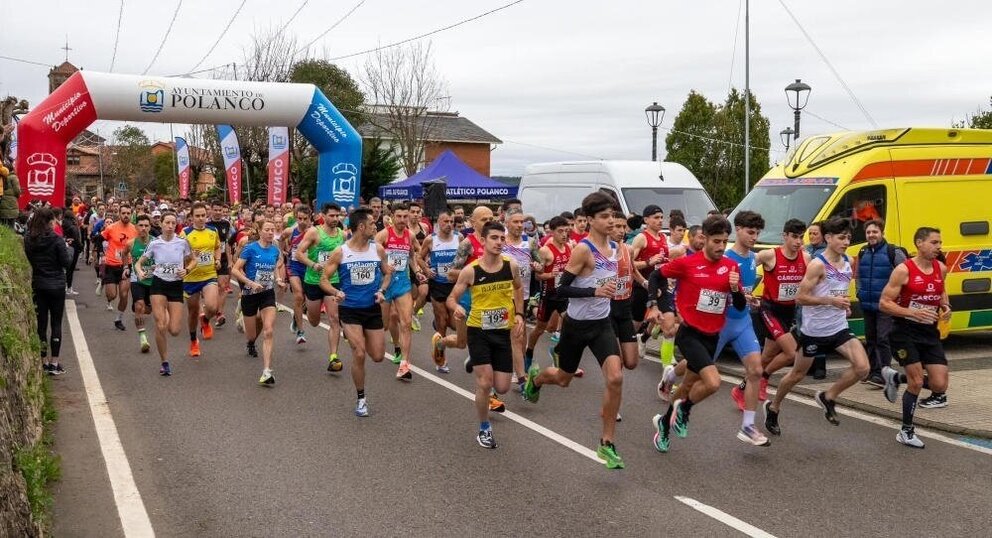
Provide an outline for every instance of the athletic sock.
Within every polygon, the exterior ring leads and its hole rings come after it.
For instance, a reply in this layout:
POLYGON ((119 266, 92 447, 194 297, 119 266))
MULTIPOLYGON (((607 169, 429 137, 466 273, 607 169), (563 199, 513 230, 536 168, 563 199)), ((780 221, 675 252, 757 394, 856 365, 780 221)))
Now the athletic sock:
POLYGON ((660 355, 663 365, 667 366, 672 364, 674 360, 674 354, 675 342, 674 338, 663 337, 660 347, 660 355))
POLYGON ((117 311, 116 316, 116 321, 122 321, 123 317, 123 312, 119 311, 117 311))
POLYGON ((944 397, 946 393, 942 392, 932 392, 931 395, 931 397, 944 397))
POLYGON ((898 382, 901 384, 906 384, 907 382, 907 376, 903 373, 901 373, 897 375, 898 382))
POLYGON ((913 424, 913 418, 918 398, 918 394, 913 394, 909 391, 905 391, 903 396, 902 407, 902 425, 903 429, 911 428, 913 424))
POLYGON ((688 415, 691 410, 693 403, 688 396, 683 400, 682 405, 683 411, 685 415, 688 415))
POLYGON ((190 340, 191 342, 196 341, 197 337, 197 335, 196 331, 190 331, 190 340))
POLYGON ((755 418, 756 412, 752 411, 745 410, 743 413, 742 424, 742 429, 754 425, 755 418))
POLYGON ((491 425, 489 421, 484 421, 480 422, 480 431, 491 431, 491 425))
POLYGON ((926 389, 930 389, 929 378, 928 376, 924 376, 924 378, 922 388, 926 389))
POLYGON ((401 354, 401 348, 397 346, 395 347, 394 348, 394 355, 396 356, 400 356, 401 354))
POLYGON ((650 333, 646 332, 641 333, 639 337, 642 344, 646 343, 647 341, 650 337, 650 333))
POLYGON ((364 399, 365 397, 365 393, 364 389, 359 389, 361 390, 357 390, 357 399, 360 400, 364 399))

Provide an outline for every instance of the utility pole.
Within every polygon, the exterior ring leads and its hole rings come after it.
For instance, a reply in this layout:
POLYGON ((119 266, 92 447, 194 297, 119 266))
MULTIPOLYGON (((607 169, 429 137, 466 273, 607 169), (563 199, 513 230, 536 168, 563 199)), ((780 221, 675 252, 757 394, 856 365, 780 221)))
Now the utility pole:
POLYGON ((745 83, 744 106, 745 110, 744 137, 744 164, 745 168, 744 175, 744 195, 748 194, 750 182, 749 178, 750 170, 750 97, 749 74, 749 0, 745 0, 745 83))

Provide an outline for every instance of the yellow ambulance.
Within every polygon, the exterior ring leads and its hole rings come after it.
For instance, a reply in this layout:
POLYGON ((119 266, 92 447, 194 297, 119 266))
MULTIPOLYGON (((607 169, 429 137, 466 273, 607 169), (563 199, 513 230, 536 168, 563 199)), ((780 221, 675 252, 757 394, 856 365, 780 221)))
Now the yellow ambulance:
MULTIPOLYGON (((835 216, 850 218, 855 228, 848 253, 853 259, 866 242, 864 224, 873 218, 884 218, 886 240, 915 254, 913 235, 920 226, 938 227, 942 232, 943 248, 949 270, 946 282, 953 311, 951 330, 957 332, 992 328, 992 236, 989 229, 992 216, 992 130, 964 129, 902 128, 861 132, 847 132, 811 137, 803 141, 761 179, 733 212, 752 209, 764 217, 766 226, 758 241, 758 249, 780 245, 783 225, 789 218, 799 218, 808 224, 835 216)), ((860 308, 855 303, 850 327, 858 334, 864 334, 860 308)))

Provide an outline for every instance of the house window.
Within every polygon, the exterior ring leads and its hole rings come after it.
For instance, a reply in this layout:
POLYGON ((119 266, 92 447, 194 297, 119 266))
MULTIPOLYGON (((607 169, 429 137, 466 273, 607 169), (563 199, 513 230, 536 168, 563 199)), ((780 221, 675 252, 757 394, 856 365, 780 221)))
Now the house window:
POLYGON ((80 157, 77 155, 70 155, 68 156, 67 157, 67 165, 79 165, 80 163, 80 157))

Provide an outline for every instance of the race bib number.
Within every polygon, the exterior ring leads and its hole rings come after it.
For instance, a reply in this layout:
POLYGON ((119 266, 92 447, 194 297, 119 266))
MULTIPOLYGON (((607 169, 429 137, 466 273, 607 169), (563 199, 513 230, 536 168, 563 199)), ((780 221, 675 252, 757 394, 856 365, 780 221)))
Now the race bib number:
POLYGON ((451 263, 439 263, 436 270, 437 274, 442 277, 447 278, 448 274, 454 265, 451 263))
POLYGON ((794 300, 798 294, 799 284, 795 283, 780 283, 779 285, 778 296, 780 301, 785 301, 794 300))
MULTIPOLYGON (((925 304, 915 301, 910 301, 909 306, 910 310, 920 310, 929 311, 934 313, 938 313, 938 307, 931 305, 925 304)), ((923 323, 911 318, 912 321, 916 321, 918 323, 923 323)))
POLYGON ((274 280, 274 271, 257 271, 255 277, 255 282, 261 285, 267 289, 272 288, 274 280))
POLYGON ((832 297, 847 297, 848 295, 848 290, 844 289, 843 290, 839 289, 834 289, 836 290, 830 290, 828 291, 828 295, 832 297))
POLYGON ((630 289, 631 277, 619 277, 616 281, 616 290, 615 297, 621 297, 625 295, 630 289))
POLYGON ((720 314, 724 313, 726 307, 727 293, 705 289, 701 289, 696 307, 697 311, 713 314, 720 314))
POLYGON ((317 259, 317 263, 320 264, 325 264, 330 257, 332 253, 333 252, 327 251, 322 251, 318 253, 317 259))
POLYGON ((201 251, 197 253, 197 265, 200 266, 212 265, 214 263, 214 259, 213 252, 205 251, 201 251))
POLYGON ((374 267, 364 267, 354 266, 350 268, 350 278, 352 285, 368 285, 374 283, 374 267))
POLYGON ((165 264, 160 264, 156 266, 156 271, 159 275, 164 276, 173 276, 178 275, 179 269, 179 264, 169 263, 165 264))
POLYGON ((407 253, 397 253, 389 252, 387 255, 388 264, 393 268, 393 270, 398 272, 405 271, 407 267, 408 257, 409 257, 407 253))
POLYGON ((481 313, 481 329, 486 330, 507 329, 509 326, 509 311, 505 308, 496 308, 494 309, 484 309, 481 313))

